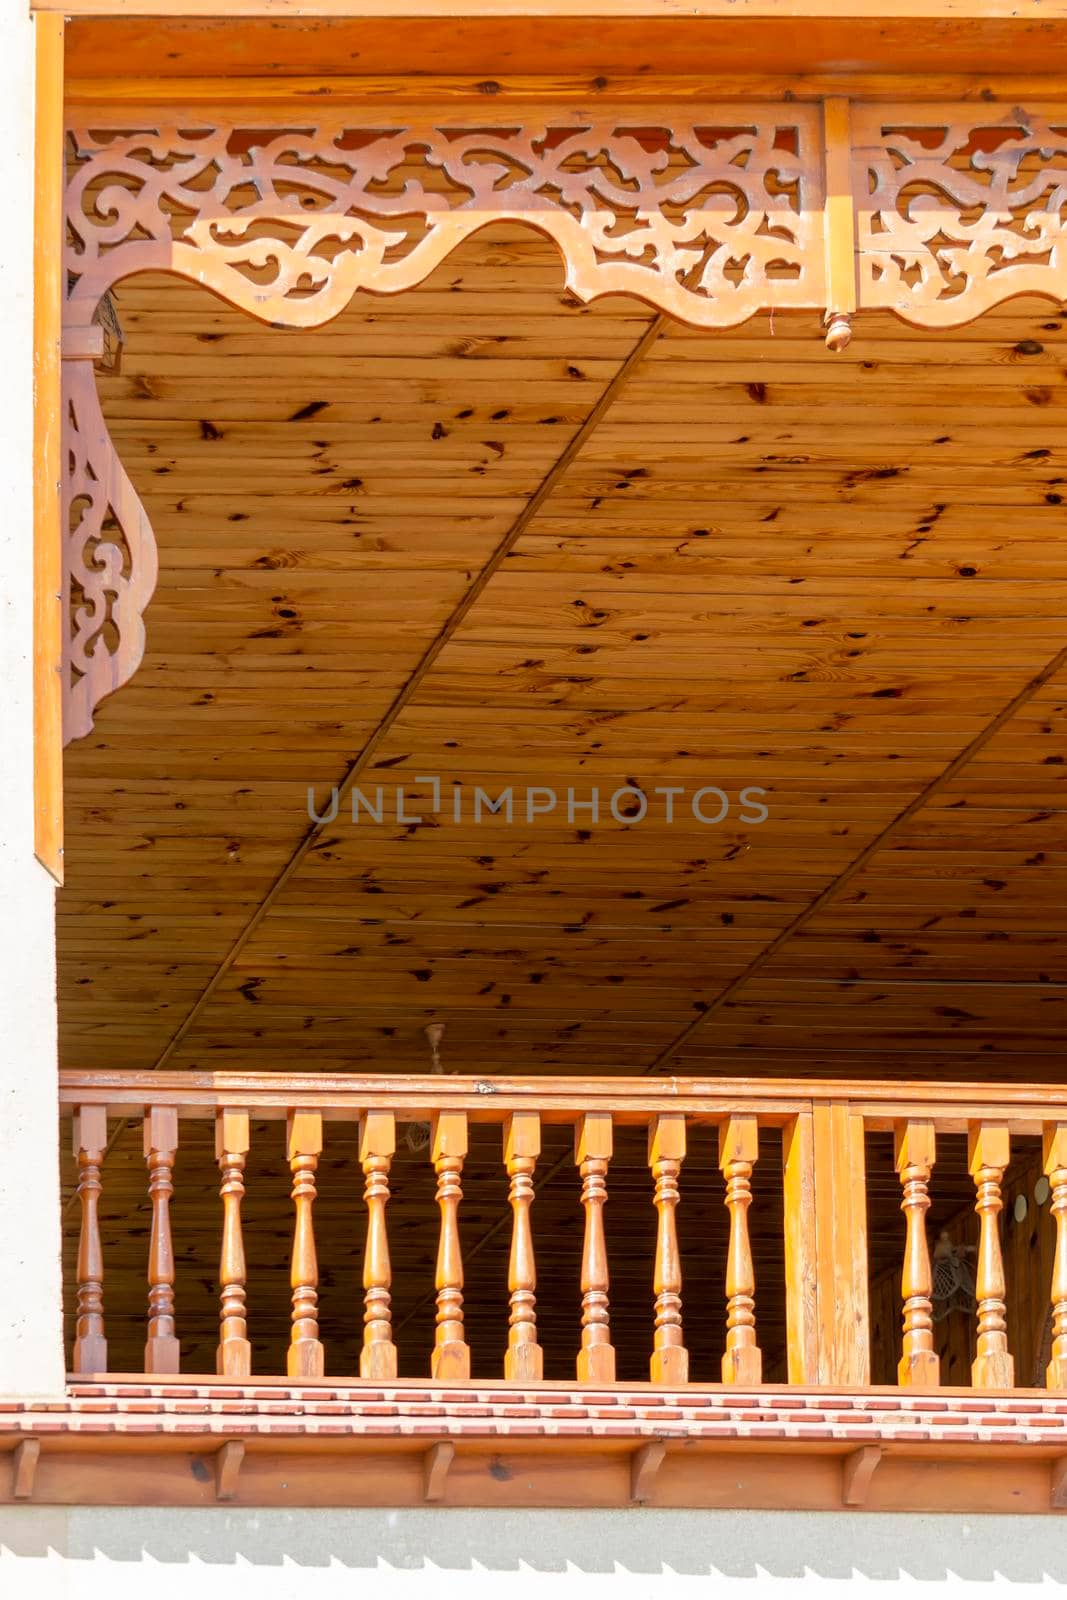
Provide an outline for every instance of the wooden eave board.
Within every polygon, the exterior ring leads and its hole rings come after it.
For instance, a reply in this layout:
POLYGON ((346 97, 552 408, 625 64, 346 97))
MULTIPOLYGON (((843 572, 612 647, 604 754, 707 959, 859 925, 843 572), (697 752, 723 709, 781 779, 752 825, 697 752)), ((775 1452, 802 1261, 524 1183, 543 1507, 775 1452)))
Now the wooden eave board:
POLYGON ((207 76, 468 75, 477 81, 545 74, 547 89, 562 74, 586 74, 593 93, 610 89, 611 76, 725 75, 889 73, 924 76, 939 72, 986 75, 1063 73, 1067 7, 1061 3, 928 5, 924 3, 838 7, 834 3, 746 8, 732 0, 726 6, 586 4, 577 12, 561 5, 516 8, 509 6, 361 6, 233 0, 220 18, 216 0, 45 0, 37 9, 58 9, 71 19, 67 32, 67 75, 72 80, 207 76))

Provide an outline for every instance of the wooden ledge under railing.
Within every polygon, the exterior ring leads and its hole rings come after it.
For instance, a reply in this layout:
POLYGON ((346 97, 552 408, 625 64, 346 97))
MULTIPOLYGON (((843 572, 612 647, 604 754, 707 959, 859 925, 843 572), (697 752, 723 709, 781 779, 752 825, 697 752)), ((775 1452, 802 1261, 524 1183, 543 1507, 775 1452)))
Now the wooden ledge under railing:
POLYGON ((1045 1289, 1052 1328, 1045 1377, 1048 1390, 1067 1391, 1067 1089, 1005 1085, 614 1078, 488 1078, 229 1073, 64 1073, 60 1088, 63 1113, 73 1115, 80 1223, 73 1371, 79 1375, 108 1373, 100 1197, 106 1179, 109 1121, 142 1121, 151 1213, 144 1373, 160 1378, 181 1371, 170 1204, 180 1128, 188 1119, 214 1120, 220 1191, 218 1375, 242 1380, 251 1374, 242 1214, 243 1176, 255 1120, 285 1119, 293 1204, 290 1334, 285 1376, 301 1382, 325 1376, 318 1317, 318 1262, 313 1214, 324 1134, 334 1122, 356 1123, 364 1189, 363 1332, 358 1377, 378 1383, 397 1380, 387 1208, 398 1123, 426 1122, 436 1183, 437 1261, 426 1291, 435 1301, 432 1380, 541 1383, 535 1238, 530 1218, 544 1126, 573 1128, 574 1195, 585 1221, 573 1373, 579 1383, 602 1387, 616 1380, 610 1265, 603 1220, 616 1128, 646 1129, 650 1203, 656 1208, 656 1236, 648 1308, 651 1383, 677 1391, 690 1383, 676 1219, 689 1129, 716 1129, 729 1243, 719 1271, 726 1297, 722 1384, 752 1388, 764 1375, 749 1220, 760 1129, 781 1130, 787 1378, 790 1384, 865 1387, 870 1381, 865 1135, 892 1131, 906 1235, 901 1261, 898 1383, 906 1390, 936 1390, 941 1378, 933 1331, 933 1273, 926 1227, 939 1133, 966 1133, 978 1224, 973 1386, 990 1393, 1012 1391, 1017 1378, 1008 1344, 1000 1215, 1013 1135, 1041 1136, 1056 1239, 1051 1278, 1045 1289), (501 1307, 502 1368, 473 1372, 465 1328, 463 1256, 459 1220, 471 1123, 499 1125, 508 1187, 499 1222, 511 1229, 506 1302, 501 1307))
POLYGON ((64 1401, 0 1401, 0 1504, 326 1506, 575 1507, 661 1507, 944 1512, 1046 1512, 1067 1509, 1067 1396, 1036 1391, 978 1397, 971 1390, 945 1389, 933 1394, 881 1387, 860 1392, 771 1385, 756 1388, 497 1384, 312 1380, 164 1380, 117 1376, 104 1382, 74 1380, 64 1401))

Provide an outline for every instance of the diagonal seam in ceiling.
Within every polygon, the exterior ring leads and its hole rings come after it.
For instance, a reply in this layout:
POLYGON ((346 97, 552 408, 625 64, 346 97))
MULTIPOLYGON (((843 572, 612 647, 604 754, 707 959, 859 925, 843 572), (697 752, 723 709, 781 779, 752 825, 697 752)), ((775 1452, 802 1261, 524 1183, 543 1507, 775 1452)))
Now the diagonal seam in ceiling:
POLYGON ((783 947, 832 901, 905 824, 962 771, 997 733, 1043 687, 1067 665, 1067 645, 1061 650, 1006 703, 941 772, 937 775, 863 847, 853 860, 756 955, 745 969, 729 982, 711 1002, 643 1069, 644 1075, 661 1070, 679 1048, 695 1034, 780 952, 783 947))
MULTIPOLYGON (((356 757, 347 766, 337 785, 338 804, 342 803, 366 765, 417 692, 426 675, 580 451, 585 446, 634 373, 672 321, 665 314, 655 315, 620 365, 583 422, 565 446, 439 630, 356 757)), ((329 823, 325 819, 309 826, 199 995, 149 1070, 161 1070, 175 1053, 242 952, 329 823)), ((105 1160, 125 1130, 127 1123, 120 1120, 107 1144, 105 1160)), ((69 1211, 77 1196, 70 1194, 64 1211, 69 1211)))

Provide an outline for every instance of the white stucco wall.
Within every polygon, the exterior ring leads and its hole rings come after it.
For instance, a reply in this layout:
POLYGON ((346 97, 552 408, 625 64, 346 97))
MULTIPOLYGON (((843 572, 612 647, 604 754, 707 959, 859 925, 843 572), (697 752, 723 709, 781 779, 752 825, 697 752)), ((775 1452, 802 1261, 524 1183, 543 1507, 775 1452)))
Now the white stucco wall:
POLYGON ((63 1509, 0 1509, 0 1593, 74 1600, 162 1600, 195 1595, 196 1600, 230 1600, 243 1593, 261 1600, 346 1600, 373 1593, 375 1600, 503 1600, 690 1600, 762 1600, 871 1590, 896 1597, 987 1597, 1004 1584, 1044 1590, 1067 1583, 1067 1526, 1061 1518, 656 1511, 461 1511, 432 1508, 400 1511, 63 1509))
POLYGON ((0 701, 0 1272, 0 1390, 6 1393, 54 1393, 63 1383, 60 1304, 53 884, 33 854, 32 605, 33 505, 32 484, 33 94, 34 72, 33 31, 25 0, 0 0, 0 192, 4 197, 4 237, 0 255, 0 321, 4 372, 0 388, 0 701))

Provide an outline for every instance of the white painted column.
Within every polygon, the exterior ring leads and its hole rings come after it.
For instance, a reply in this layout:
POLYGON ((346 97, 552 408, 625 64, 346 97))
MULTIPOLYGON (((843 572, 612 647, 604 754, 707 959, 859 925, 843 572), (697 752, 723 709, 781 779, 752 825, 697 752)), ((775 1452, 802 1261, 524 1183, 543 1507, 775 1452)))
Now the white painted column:
POLYGON ((0 1394, 25 1395, 54 1393, 63 1387, 58 1154, 54 907, 54 884, 34 857, 32 623, 33 601, 33 410, 32 329, 33 257, 34 31, 25 0, 0 0, 0 192, 4 197, 3 245, 0 249, 0 346, 4 354, 0 389, 0 899, 0 1394))

